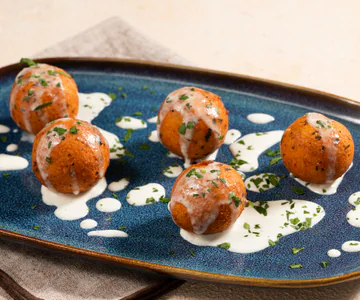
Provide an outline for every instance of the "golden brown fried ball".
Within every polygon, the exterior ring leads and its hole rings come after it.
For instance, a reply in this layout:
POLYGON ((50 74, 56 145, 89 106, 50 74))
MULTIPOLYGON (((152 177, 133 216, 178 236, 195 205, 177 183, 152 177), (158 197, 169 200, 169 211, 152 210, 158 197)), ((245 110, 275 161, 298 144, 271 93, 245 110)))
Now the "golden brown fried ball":
POLYGON ((310 113, 299 118, 285 130, 281 141, 280 148, 283 161, 286 168, 296 177, 304 181, 319 184, 332 182, 343 175, 348 169, 353 161, 354 151, 354 144, 351 134, 344 125, 334 120, 330 119, 319 113, 310 113))
POLYGON ((243 210, 246 203, 246 189, 243 181, 238 172, 228 165, 222 163, 210 161, 204 161, 191 166, 182 172, 177 179, 172 189, 171 199, 169 207, 173 219, 176 224, 184 230, 198 234, 211 234, 223 231, 230 227, 237 219, 243 210))
POLYGON ((63 118, 50 123, 37 134, 33 147, 32 156, 32 168, 36 176, 43 185, 62 193, 72 193, 76 194, 88 190, 93 186, 104 176, 109 164, 109 159, 110 155, 108 143, 98 129, 87 122, 68 118, 63 118))

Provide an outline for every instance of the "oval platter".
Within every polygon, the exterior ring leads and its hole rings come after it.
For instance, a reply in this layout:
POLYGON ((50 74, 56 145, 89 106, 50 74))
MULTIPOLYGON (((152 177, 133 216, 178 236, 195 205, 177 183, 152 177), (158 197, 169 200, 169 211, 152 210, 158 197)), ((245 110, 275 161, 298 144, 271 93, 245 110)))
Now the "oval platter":
MULTIPOLYGON (((219 94, 229 112, 230 128, 238 129, 243 134, 276 130, 283 130, 296 119, 309 111, 321 112, 345 124, 352 134, 355 142, 354 167, 347 173, 336 194, 327 196, 319 195, 308 190, 301 196, 294 194, 292 187, 302 187, 290 177, 281 161, 270 167, 271 172, 286 176, 278 187, 262 193, 247 192, 250 201, 288 199, 302 199, 316 202, 325 209, 326 214, 323 220, 313 228, 281 238, 279 244, 251 254, 240 254, 213 247, 198 247, 187 242, 179 235, 179 228, 173 223, 165 202, 142 206, 131 206, 126 201, 126 194, 133 188, 151 182, 159 183, 164 186, 168 197, 175 179, 163 176, 163 169, 175 163, 182 165, 181 159, 166 156, 167 150, 161 144, 149 141, 148 137, 157 125, 149 122, 147 128, 133 132, 131 139, 122 143, 131 154, 120 160, 112 160, 106 176, 107 183, 126 177, 130 178, 130 185, 116 194, 123 207, 115 213, 103 213, 94 208, 98 199, 113 196, 111 191, 107 190, 99 197, 90 200, 88 217, 96 220, 99 224, 97 229, 122 229, 129 234, 128 238, 89 237, 86 230, 79 228, 80 220, 64 221, 57 218, 54 214, 55 207, 43 204, 41 194, 41 186, 31 171, 31 166, 21 171, 0 172, 0 237, 41 247, 93 258, 126 266, 154 271, 180 278, 253 286, 278 287, 311 287, 332 284, 360 277, 360 256, 356 253, 343 252, 339 258, 328 258, 327 251, 334 248, 341 249, 342 242, 360 239, 360 230, 347 224, 346 215, 354 207, 348 203, 349 196, 359 190, 356 172, 360 162, 360 104, 354 101, 322 92, 277 82, 239 75, 173 65, 129 60, 118 60, 83 58, 49 58, 41 61, 66 69, 74 78, 81 93, 99 92, 116 94, 110 106, 106 107, 92 123, 115 134, 123 141, 126 131, 115 125, 115 120, 124 115, 130 116, 139 111, 144 121, 155 116, 161 103, 170 92, 183 86, 195 86, 219 94), (265 113, 273 116, 276 120, 267 124, 254 124, 245 119, 249 113, 265 113), (294 247, 305 247, 303 251, 295 255, 290 250, 294 247), (303 268, 291 269, 289 264, 302 264, 303 268), (324 261, 329 261, 326 268, 320 265, 324 261), (150 147, 139 147, 145 143, 150 147)), ((0 69, 0 123, 13 129, 17 128, 9 114, 8 100, 13 80, 23 66, 15 64, 0 69)), ((0 135, 0 153, 6 153, 6 146, 11 143, 19 144, 18 154, 30 161, 32 144, 21 140, 21 130, 0 135)), ((228 163, 233 158, 226 144, 219 149, 217 161, 228 163)), ((262 154, 259 159, 259 169, 246 176, 268 171, 270 158, 262 154)), ((278 144, 270 149, 277 150, 278 144)))

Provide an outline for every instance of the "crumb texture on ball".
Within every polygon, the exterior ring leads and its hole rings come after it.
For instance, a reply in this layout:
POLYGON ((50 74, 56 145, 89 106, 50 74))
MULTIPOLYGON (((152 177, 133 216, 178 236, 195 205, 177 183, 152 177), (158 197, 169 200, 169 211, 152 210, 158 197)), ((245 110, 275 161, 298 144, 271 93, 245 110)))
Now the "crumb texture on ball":
POLYGON ((59 68, 45 64, 35 64, 35 65, 25 68, 18 74, 12 87, 9 104, 11 116, 15 122, 21 129, 30 133, 36 134, 49 122, 61 118, 70 117, 75 118, 78 112, 79 101, 77 85, 71 76, 66 72, 59 68))
POLYGON ((71 193, 76 194, 88 190, 93 186, 104 176, 109 164, 110 154, 108 144, 104 137, 96 127, 87 122, 68 118, 64 118, 50 123, 39 132, 36 137, 34 142, 32 154, 32 168, 36 176, 42 184, 49 188, 61 193, 71 193))
POLYGON ((348 169, 353 161, 354 153, 354 144, 351 134, 344 125, 321 114, 317 113, 310 113, 299 118, 286 129, 281 140, 280 148, 283 162, 286 168, 296 177, 304 181, 317 184, 323 184, 332 182, 343 175, 348 169))
POLYGON ((171 199, 169 207, 174 221, 178 226, 187 231, 199 234, 211 234, 223 231, 230 227, 237 219, 243 210, 246 203, 246 189, 243 181, 240 175, 231 167, 222 163, 210 161, 204 161, 191 166, 182 172, 177 179, 172 189, 171 199))
POLYGON ((223 104, 219 96, 210 92, 194 87, 184 87, 170 93, 163 102, 158 113, 158 119, 157 130, 161 143, 172 152, 179 156, 183 157, 185 161, 192 162, 198 159, 202 159, 211 154, 221 146, 228 129, 228 113, 223 104))

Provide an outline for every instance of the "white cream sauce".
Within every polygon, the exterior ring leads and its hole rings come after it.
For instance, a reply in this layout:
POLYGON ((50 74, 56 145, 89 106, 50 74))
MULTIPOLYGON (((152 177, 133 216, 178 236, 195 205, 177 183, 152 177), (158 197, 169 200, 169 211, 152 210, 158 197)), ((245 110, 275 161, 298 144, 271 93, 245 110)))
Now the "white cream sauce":
POLYGON ((151 142, 160 142, 158 135, 157 130, 153 130, 150 134, 148 138, 151 142))
POLYGON ((24 131, 23 130, 21 136, 20 141, 24 142, 33 143, 34 143, 34 141, 36 136, 32 134, 28 133, 24 131))
POLYGON ((118 181, 115 181, 110 184, 109 183, 108 189, 113 192, 117 192, 123 190, 127 187, 129 183, 129 179, 127 178, 123 178, 118 181))
POLYGON ((112 133, 97 127, 100 132, 104 137, 107 141, 109 146, 110 152, 110 159, 116 159, 121 158, 124 156, 126 148, 125 150, 125 148, 121 143, 119 139, 116 135, 112 133))
POLYGON ((1 125, 0 123, 0 134, 2 134, 10 132, 10 128, 4 125, 1 125))
POLYGON ((19 170, 24 169, 28 167, 29 163, 25 158, 19 156, 15 156, 6 154, 0 154, 0 171, 4 171, 19 170))
POLYGON ((78 93, 79 99, 79 108, 78 112, 77 119, 86 121, 91 123, 92 120, 97 117, 104 108, 110 105, 112 101, 110 97, 106 94, 102 93, 91 93, 87 94, 83 93, 78 93))
POLYGON ((14 130, 13 128, 13 133, 18 133, 19 130, 16 128, 14 130))
POLYGON ((241 132, 239 130, 235 129, 229 129, 227 133, 224 140, 224 144, 229 145, 233 143, 235 141, 241 137, 241 132))
POLYGON ((358 241, 350 240, 352 241, 348 241, 344 243, 343 242, 341 249, 345 252, 360 252, 360 242, 358 241))
POLYGON ((63 220, 77 220, 82 218, 87 215, 89 210, 87 204, 86 206, 87 201, 100 195, 104 192, 107 186, 106 179, 102 178, 98 183, 89 190, 85 192, 81 193, 77 195, 71 194, 64 194, 56 192, 51 190, 45 186, 41 186, 42 199, 44 203, 48 205, 57 207, 55 211, 55 216, 63 220))
POLYGON ((112 198, 104 198, 99 200, 98 200, 96 204, 96 207, 99 211, 107 213, 112 212, 114 212, 120 210, 121 206, 121 204, 119 200, 112 198))
POLYGON ((159 117, 155 116, 146 120, 148 121, 146 122, 151 123, 157 123, 157 118, 159 117))
POLYGON ((328 256, 332 258, 336 258, 341 256, 341 252, 339 250, 335 249, 330 249, 327 253, 328 256))
POLYGON ((143 186, 140 186, 133 189, 127 194, 126 199, 129 204, 135 206, 141 206, 145 205, 152 204, 159 201, 161 197, 165 197, 165 190, 163 186, 159 184, 155 183, 150 183, 143 186))
POLYGON ((168 167, 163 170, 163 174, 168 177, 173 178, 177 177, 183 170, 183 169, 180 165, 176 164, 174 164, 168 167))
POLYGON ((97 231, 92 231, 88 232, 88 236, 95 236, 102 237, 113 238, 117 237, 122 238, 128 237, 128 234, 123 231, 117 230, 95 230, 97 231))
POLYGON ((140 119, 135 118, 128 116, 123 116, 120 121, 116 123, 117 126, 123 129, 130 129, 135 130, 147 128, 147 126, 146 122, 140 119))
POLYGON ((347 217, 346 217, 349 224, 355 227, 360 228, 360 192, 356 192, 351 195, 348 200, 349 203, 355 207, 353 209, 348 212, 347 217))
POLYGON ((317 131, 325 148, 325 152, 327 155, 328 164, 327 182, 331 182, 334 181, 337 152, 337 148, 336 145, 339 141, 339 135, 336 133, 332 124, 332 120, 321 114, 317 113, 308 113, 306 121, 311 126, 317 131))
POLYGON ((280 180, 280 176, 279 178, 276 174, 270 173, 263 173, 255 175, 248 177, 245 181, 245 185, 247 189, 248 190, 259 193, 260 192, 264 192, 275 187, 279 184, 280 180), (277 182, 277 185, 273 185, 276 184, 277 182))
POLYGON ((80 224, 80 227, 83 229, 92 229, 96 227, 97 227, 98 223, 95 220, 91 219, 87 219, 83 220, 80 224))
POLYGON ((261 153, 267 149, 278 143, 281 139, 284 131, 280 130, 275 131, 263 132, 247 134, 238 140, 231 144, 229 148, 232 154, 236 159, 240 159, 246 162, 236 169, 245 172, 250 172, 256 170, 258 167, 258 159, 261 153))
POLYGON ((266 124, 271 122, 275 120, 276 119, 272 116, 267 114, 261 113, 252 113, 254 114, 250 114, 247 116, 247 120, 253 123, 258 124, 266 124))
POLYGON ((18 150, 18 145, 16 144, 10 144, 6 147, 6 151, 9 152, 14 152, 18 150))
POLYGON ((353 164, 351 164, 348 170, 340 177, 334 181, 329 183, 322 184, 318 184, 306 182, 298 178, 295 178, 293 174, 290 173, 290 177, 294 178, 295 180, 305 187, 306 187, 313 192, 322 195, 331 195, 336 193, 338 188, 347 172, 352 168, 353 164))
POLYGON ((168 157, 173 158, 181 158, 181 157, 169 151, 168 150, 167 155, 168 157))
POLYGON ((203 94, 193 89, 193 87, 184 87, 170 93, 165 100, 159 113, 160 123, 157 123, 157 131, 160 132, 161 123, 170 111, 174 110, 180 113, 183 118, 182 123, 184 134, 179 133, 181 152, 184 158, 186 166, 190 164, 190 161, 188 157, 188 149, 193 136, 196 123, 201 119, 211 131, 211 134, 217 137, 221 137, 220 124, 218 120, 214 125, 213 120, 218 118, 219 114, 217 108, 208 104, 207 105, 207 100, 203 94))
MULTIPOLYGON (((253 253, 269 247, 272 242, 276 242, 280 236, 285 236, 301 230, 295 225, 306 222, 306 218, 311 218, 311 224, 307 227, 312 227, 322 220, 325 215, 323 208, 312 202, 303 200, 292 200, 292 202, 286 200, 268 201, 267 213, 267 217, 259 213, 251 206, 246 207, 233 226, 221 233, 206 235, 199 235, 188 232, 182 229, 180 231, 181 236, 187 241, 195 245, 202 246, 212 246, 216 247, 227 242, 231 252, 244 253, 253 253)), ((259 206, 260 202, 255 202, 254 205, 259 206)))

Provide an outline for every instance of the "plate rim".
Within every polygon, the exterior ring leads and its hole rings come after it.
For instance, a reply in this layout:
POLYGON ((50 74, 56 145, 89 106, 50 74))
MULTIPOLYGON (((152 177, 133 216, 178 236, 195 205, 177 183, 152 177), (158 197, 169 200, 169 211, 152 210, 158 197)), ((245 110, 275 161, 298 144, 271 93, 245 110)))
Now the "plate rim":
MULTIPOLYGON (((129 267, 151 271, 183 279, 196 280, 210 282, 240 285, 245 286, 279 288, 306 288, 317 287, 335 284, 356 279, 360 277, 360 270, 346 274, 335 276, 315 279, 295 280, 291 280, 260 278, 218 274, 187 269, 146 262, 139 260, 106 254, 90 250, 70 246, 50 241, 40 239, 5 230, 0 228, 0 238, 20 242, 41 248, 44 248, 95 259, 107 262, 115 263, 129 267)), ((49 57, 45 58, 36 59, 37 61, 50 64, 58 62, 79 62, 100 63, 104 62, 114 64, 127 64, 165 68, 175 70, 183 70, 199 74, 203 73, 232 78, 251 80, 276 86, 285 87, 290 89, 317 95, 322 96, 342 104, 346 103, 360 108, 360 102, 348 98, 318 90, 310 88, 268 79, 235 73, 214 70, 190 66, 186 66, 174 64, 133 59, 86 57, 49 57)), ((0 76, 20 68, 20 63, 15 63, 0 68, 0 76)))

